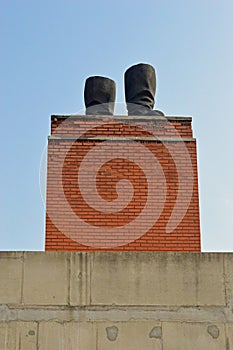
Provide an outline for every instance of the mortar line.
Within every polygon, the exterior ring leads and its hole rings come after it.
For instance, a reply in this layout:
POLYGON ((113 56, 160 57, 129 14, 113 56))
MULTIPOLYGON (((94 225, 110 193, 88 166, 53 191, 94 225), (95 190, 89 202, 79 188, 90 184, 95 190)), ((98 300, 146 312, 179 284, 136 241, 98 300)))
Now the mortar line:
POLYGON ((21 291, 20 300, 20 304, 23 304, 23 295, 24 281, 25 265, 25 252, 23 252, 22 260, 22 264, 21 279, 21 291))
POLYGON ((225 304, 227 308, 229 306, 228 299, 227 301, 228 297, 227 299, 227 293, 226 278, 225 263, 225 258, 223 254, 223 276, 224 292, 225 304))
POLYGON ((227 335, 227 329, 226 331, 227 323, 226 323, 224 324, 223 325, 224 329, 225 341, 226 350, 230 350, 229 343, 227 335))
POLYGON ((89 269, 88 258, 86 252, 83 254, 85 254, 84 261, 85 277, 85 289, 84 304, 88 304, 87 303, 89 299, 89 269))
POLYGON ((65 322, 94 321, 113 321, 117 320, 120 322, 126 322, 134 319, 141 320, 156 320, 161 322, 162 320, 167 322, 169 319, 173 321, 196 322, 205 322, 207 321, 225 323, 232 322, 232 318, 227 316, 223 311, 222 307, 216 308, 201 308, 201 310, 194 308, 189 308, 185 311, 180 313, 178 310, 165 310, 161 308, 147 311, 140 309, 133 311, 128 310, 128 312, 119 308, 114 310, 96 310, 85 308, 86 307, 73 308, 72 316, 70 313, 70 309, 68 306, 67 309, 59 311, 59 309, 53 310, 49 310, 45 308, 39 310, 37 309, 32 310, 23 308, 20 313, 12 313, 12 308, 6 316, 9 322, 13 321, 32 322, 48 322, 50 321, 65 322), (192 312, 192 318, 190 316, 192 312))
POLYGON ((67 256, 67 267, 68 283, 68 304, 70 307, 70 303, 71 297, 70 295, 71 291, 71 254, 68 253, 67 256))
POLYGON ((39 322, 35 322, 37 323, 37 329, 36 344, 36 350, 39 350, 39 322))
POLYGON ((78 258, 79 270, 81 273, 81 277, 79 282, 80 298, 80 305, 83 305, 83 286, 85 282, 84 280, 83 271, 83 252, 82 252, 78 254, 78 258))
MULTIPOLYGON (((22 343, 21 339, 22 341, 21 336, 21 331, 19 331, 19 341, 18 346, 19 344, 19 350, 23 350, 24 349, 21 349, 21 344, 22 346, 21 342, 22 343)), ((18 326, 16 331, 17 333, 18 330, 18 326)))
POLYGON ((161 350, 163 350, 163 322, 161 322, 161 350))
POLYGON ((7 350, 8 336, 8 331, 9 323, 7 322, 6 330, 5 334, 4 345, 4 350, 7 350))
POLYGON ((96 350, 98 350, 98 327, 96 326, 95 325, 96 329, 96 350))
POLYGON ((158 143, 165 142, 196 142, 196 138, 175 137, 169 137, 171 138, 165 137, 136 137, 124 136, 126 137, 120 136, 79 136, 81 137, 76 136, 72 136, 56 135, 57 136, 52 135, 47 137, 49 141, 61 141, 65 140, 70 141, 104 141, 121 142, 125 142, 123 143, 130 142, 142 141, 145 142, 154 142, 158 143))
POLYGON ((89 255, 89 301, 88 299, 89 305, 92 305, 92 292, 91 288, 92 274, 92 263, 93 255, 91 255, 93 254, 89 255))

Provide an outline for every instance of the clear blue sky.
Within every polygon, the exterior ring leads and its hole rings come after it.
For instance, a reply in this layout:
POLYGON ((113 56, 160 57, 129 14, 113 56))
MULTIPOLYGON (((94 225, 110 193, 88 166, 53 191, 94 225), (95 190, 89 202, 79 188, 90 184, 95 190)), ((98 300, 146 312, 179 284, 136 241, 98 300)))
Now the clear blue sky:
POLYGON ((0 250, 44 250, 44 220, 45 214, 39 187, 39 169, 41 155, 49 133, 50 115, 75 113, 83 108, 83 87, 86 76, 101 75, 112 77, 117 83, 117 102, 123 102, 123 74, 126 68, 135 63, 146 62, 155 66, 158 79, 158 89, 156 107, 162 110, 168 115, 193 116, 194 132, 198 142, 198 158, 201 213, 202 247, 203 251, 233 251, 233 65, 233 1, 228 0, 175 0, 77 1, 66 0, 16 1, 0 0, 1 62, 0 66, 1 158, 0 186, 0 250))

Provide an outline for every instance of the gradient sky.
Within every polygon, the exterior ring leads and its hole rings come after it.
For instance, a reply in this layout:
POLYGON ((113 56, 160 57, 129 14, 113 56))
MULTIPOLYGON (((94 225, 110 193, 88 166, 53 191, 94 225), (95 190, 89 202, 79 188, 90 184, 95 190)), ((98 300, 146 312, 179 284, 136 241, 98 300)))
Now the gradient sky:
POLYGON ((127 67, 140 62, 150 63, 157 69, 157 89, 156 108, 163 110, 166 115, 185 116, 193 116, 194 135, 197 139, 201 215, 202 251, 233 251, 233 64, 233 0, 225 0, 175 0, 78 1, 64 0, 31 1, 0 0, 1 63, 0 67, 1 157, 0 188, 0 250, 44 250, 44 223, 45 211, 40 194, 39 181, 40 160, 49 132, 51 114, 66 114, 75 113, 84 108, 83 99, 83 88, 86 77, 93 75, 105 75, 117 81, 117 102, 124 102, 123 85, 123 74, 127 67))

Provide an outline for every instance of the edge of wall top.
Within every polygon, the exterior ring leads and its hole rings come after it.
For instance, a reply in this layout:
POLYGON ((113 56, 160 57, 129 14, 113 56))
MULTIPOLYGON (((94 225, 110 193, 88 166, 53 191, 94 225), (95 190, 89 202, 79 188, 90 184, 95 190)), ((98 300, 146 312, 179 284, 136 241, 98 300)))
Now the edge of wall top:
POLYGON ((186 122, 190 122, 192 121, 192 117, 188 116, 187 117, 181 116, 137 116, 117 115, 85 115, 71 114, 69 115, 51 115, 51 117, 52 121, 59 120, 64 120, 70 118, 73 120, 101 120, 130 121, 175 121, 186 122))

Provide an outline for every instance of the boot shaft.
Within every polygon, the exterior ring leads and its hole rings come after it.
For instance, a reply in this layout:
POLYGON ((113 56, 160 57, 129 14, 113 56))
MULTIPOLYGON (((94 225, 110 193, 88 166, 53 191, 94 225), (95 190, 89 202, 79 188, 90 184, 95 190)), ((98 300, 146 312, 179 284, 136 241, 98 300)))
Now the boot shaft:
POLYGON ((114 111, 114 106, 116 94, 116 85, 114 81, 108 78, 99 76, 92 76, 87 79, 85 83, 84 93, 84 97, 86 109, 86 114, 102 115, 113 115, 114 111))
POLYGON ((154 98, 156 90, 156 75, 153 66, 146 64, 141 63, 136 65, 132 66, 126 70, 124 78, 125 78, 125 97, 127 105, 128 115, 155 115, 160 116, 164 115, 163 112, 157 110, 153 110, 154 104, 154 98))

